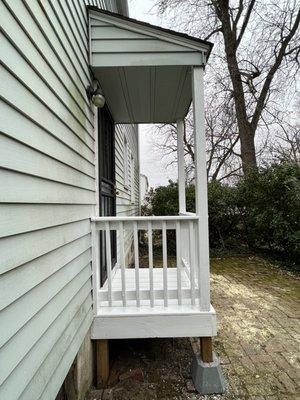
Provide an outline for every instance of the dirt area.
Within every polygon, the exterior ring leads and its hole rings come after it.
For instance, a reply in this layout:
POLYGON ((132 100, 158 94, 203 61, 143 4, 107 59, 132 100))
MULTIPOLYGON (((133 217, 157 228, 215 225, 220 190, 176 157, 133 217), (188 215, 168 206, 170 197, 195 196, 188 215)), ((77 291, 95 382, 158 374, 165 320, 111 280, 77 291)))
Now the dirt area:
POLYGON ((218 313, 219 335, 214 340, 214 348, 221 360, 223 371, 227 380, 228 388, 224 396, 201 396, 195 392, 190 378, 189 365, 193 353, 189 339, 169 339, 114 341, 110 343, 111 348, 112 364, 109 388, 103 391, 92 391, 87 399, 118 400, 134 400, 201 399, 205 400, 218 399, 227 400, 244 399, 271 400, 300 399, 300 334, 299 316, 300 312, 300 280, 265 261, 255 257, 213 259, 211 262, 212 276, 212 302, 218 313))

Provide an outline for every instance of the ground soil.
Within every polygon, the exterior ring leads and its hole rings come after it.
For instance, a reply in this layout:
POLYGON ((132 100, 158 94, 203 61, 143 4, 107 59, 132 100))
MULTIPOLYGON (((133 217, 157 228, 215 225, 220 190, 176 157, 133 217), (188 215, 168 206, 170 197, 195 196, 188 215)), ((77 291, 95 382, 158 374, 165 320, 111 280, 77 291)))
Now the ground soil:
POLYGON ((201 396, 195 392, 189 374, 190 362, 193 354, 191 340, 197 344, 197 339, 163 339, 110 341, 112 363, 109 387, 103 391, 90 391, 88 399, 144 400, 201 399, 209 400, 214 399, 233 400, 238 399, 291 400, 300 399, 300 380, 299 347, 300 282, 297 277, 257 257, 212 258, 211 271, 212 302, 218 314, 218 337, 214 339, 214 348, 220 359, 228 387, 224 396, 201 396))

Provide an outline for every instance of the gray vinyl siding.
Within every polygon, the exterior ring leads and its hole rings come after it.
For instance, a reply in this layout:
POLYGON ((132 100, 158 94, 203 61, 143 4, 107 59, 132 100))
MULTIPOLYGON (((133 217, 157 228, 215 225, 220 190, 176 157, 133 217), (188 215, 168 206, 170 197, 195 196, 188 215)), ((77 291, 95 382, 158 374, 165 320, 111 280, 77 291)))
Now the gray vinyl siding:
MULTIPOLYGON (((40 1, 0 0, 1 45, 0 86, 0 325, 0 398, 9 400, 22 399, 54 399, 92 322, 90 217, 95 214, 94 116, 84 90, 89 86, 87 17, 84 0, 40 1)), ((118 212, 137 212, 138 205, 134 208, 121 188, 120 171, 122 167, 122 142, 118 135, 116 146, 117 184, 121 194, 118 200, 118 212)), ((137 138, 132 127, 128 126, 127 131, 133 151, 137 158, 137 138)), ((116 11, 115 1, 107 0, 105 8, 116 11)), ((105 6, 102 1, 89 1, 92 5, 105 6)))

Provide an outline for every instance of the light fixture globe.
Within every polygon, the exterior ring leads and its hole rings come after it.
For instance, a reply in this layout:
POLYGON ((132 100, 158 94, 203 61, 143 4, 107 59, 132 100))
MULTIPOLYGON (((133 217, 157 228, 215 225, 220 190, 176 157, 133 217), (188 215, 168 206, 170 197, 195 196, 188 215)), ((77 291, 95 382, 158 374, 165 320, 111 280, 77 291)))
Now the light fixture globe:
POLYGON ((103 108, 105 104, 105 98, 102 93, 101 91, 102 90, 98 88, 93 94, 91 99, 93 104, 97 107, 99 108, 103 108))

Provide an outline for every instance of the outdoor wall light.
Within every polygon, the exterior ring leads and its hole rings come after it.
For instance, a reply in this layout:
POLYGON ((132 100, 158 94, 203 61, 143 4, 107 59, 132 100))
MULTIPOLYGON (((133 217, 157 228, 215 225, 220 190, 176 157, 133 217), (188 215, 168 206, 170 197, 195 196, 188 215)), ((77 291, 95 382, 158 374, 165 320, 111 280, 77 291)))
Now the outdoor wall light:
POLYGON ((93 80, 92 85, 88 87, 87 91, 87 95, 88 97, 97 108, 103 108, 105 104, 105 98, 104 96, 97 80, 93 80))

